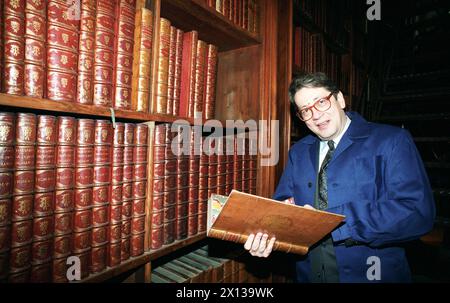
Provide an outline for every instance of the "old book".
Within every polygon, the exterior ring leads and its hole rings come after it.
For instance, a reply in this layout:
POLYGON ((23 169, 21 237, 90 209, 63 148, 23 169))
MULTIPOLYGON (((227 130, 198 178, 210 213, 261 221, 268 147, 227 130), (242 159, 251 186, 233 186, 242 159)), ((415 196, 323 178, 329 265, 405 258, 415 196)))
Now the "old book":
POLYGON ((194 108, 195 78, 197 51, 198 31, 192 31, 190 32, 184 33, 183 38, 182 62, 181 73, 180 109, 179 114, 180 117, 193 117, 194 108))
POLYGON ((85 1, 81 3, 80 23, 79 46, 78 67, 77 89, 76 100, 77 103, 86 104, 92 104, 93 100, 94 63, 95 29, 96 9, 96 5, 94 1, 91 2, 85 1))
POLYGON ((260 232, 268 233, 269 237, 275 236, 276 240, 273 249, 302 255, 306 254, 311 246, 333 230, 344 220, 344 216, 323 211, 307 209, 300 206, 284 203, 274 200, 233 190, 229 196, 212 195, 208 202, 208 218, 207 235, 210 237, 244 244, 250 234, 260 232))
POLYGON ((158 64, 156 93, 156 97, 154 102, 152 102, 151 109, 151 113, 166 114, 167 112, 168 93, 169 75, 169 70, 170 52, 171 44, 170 46, 171 27, 171 23, 168 19, 162 18, 160 20, 159 49, 157 50, 159 54, 157 64, 158 64))
POLYGON ((151 78, 151 60, 152 50, 153 28, 152 22, 153 18, 153 11, 143 8, 136 12, 135 22, 134 43, 134 48, 133 50, 134 54, 132 78, 132 96, 131 98, 132 110, 142 112, 148 112, 149 105, 151 78))
POLYGON ((131 109, 131 102, 133 58, 134 35, 135 25, 135 1, 119 0, 116 6, 116 20, 114 53, 115 57, 114 74, 114 78, 113 82, 114 88, 114 108, 129 110, 131 109))

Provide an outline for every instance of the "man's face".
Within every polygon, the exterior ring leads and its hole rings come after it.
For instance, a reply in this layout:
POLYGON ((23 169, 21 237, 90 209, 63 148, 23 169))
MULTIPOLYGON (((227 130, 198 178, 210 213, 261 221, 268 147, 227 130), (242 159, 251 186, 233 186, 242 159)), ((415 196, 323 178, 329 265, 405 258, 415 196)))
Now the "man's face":
MULTIPOLYGON (((313 115, 311 119, 305 121, 306 126, 321 139, 324 140, 330 140, 335 138, 343 131, 346 120, 346 116, 344 111, 345 105, 345 101, 341 92, 340 91, 337 98, 333 95, 330 99, 331 105, 328 110, 321 112, 314 108, 312 108, 313 115)), ((312 106, 317 100, 328 97, 327 96, 331 93, 324 88, 302 88, 295 94, 294 98, 296 105, 299 109, 312 106)))

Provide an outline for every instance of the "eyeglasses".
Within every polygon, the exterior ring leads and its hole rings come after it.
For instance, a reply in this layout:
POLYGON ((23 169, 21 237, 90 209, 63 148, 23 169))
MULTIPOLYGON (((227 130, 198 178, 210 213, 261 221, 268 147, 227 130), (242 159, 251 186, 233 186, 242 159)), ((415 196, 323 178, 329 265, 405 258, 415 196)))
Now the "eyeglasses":
POLYGON ((303 121, 307 121, 313 117, 313 113, 312 108, 316 108, 315 109, 320 112, 323 112, 327 110, 331 107, 331 103, 330 99, 333 94, 333 92, 331 92, 327 97, 319 99, 312 105, 311 106, 300 109, 296 106, 296 114, 299 119, 303 121))

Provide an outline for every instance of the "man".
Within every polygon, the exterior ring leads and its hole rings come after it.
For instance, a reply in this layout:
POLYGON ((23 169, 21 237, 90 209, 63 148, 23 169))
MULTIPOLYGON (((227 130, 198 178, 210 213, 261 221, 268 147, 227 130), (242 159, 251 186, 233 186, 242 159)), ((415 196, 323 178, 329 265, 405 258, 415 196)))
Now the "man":
MULTIPOLYGON (((306 282, 409 282, 411 278, 402 242, 416 239, 432 228, 435 215, 435 208, 431 189, 421 159, 410 135, 405 129, 368 122, 355 112, 344 112, 345 100, 337 86, 322 73, 303 75, 293 80, 289 89, 290 98, 297 109, 297 115, 316 136, 307 136, 291 148, 287 165, 274 195, 274 199, 294 201, 298 205, 318 209, 346 216, 344 223, 311 249, 307 256, 296 264, 298 280, 306 282)), ((244 247, 254 256, 266 257, 271 253, 275 237, 268 241, 268 235, 259 233, 250 236, 244 247)))

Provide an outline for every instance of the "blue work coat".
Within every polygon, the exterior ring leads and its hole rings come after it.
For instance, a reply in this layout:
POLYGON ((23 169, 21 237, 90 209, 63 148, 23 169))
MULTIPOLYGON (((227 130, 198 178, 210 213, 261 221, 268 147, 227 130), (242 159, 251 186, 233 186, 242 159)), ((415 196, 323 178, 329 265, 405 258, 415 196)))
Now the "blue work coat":
MULTIPOLYGON (((335 250, 340 282, 407 282, 411 280, 410 271, 401 242, 416 239, 432 228, 435 215, 435 206, 428 178, 418 151, 409 132, 401 128, 368 122, 356 113, 347 112, 352 122, 337 147, 327 169, 328 199, 328 211, 346 216, 344 223, 331 233, 335 250), (351 246, 343 244, 348 238, 364 244, 351 246)), ((319 142, 319 138, 309 135, 293 145, 290 150, 287 164, 273 198, 281 201, 293 196, 297 205, 314 204, 316 185, 319 142)), ((297 262, 297 277, 299 281, 310 281, 311 268, 309 259, 307 255, 304 260, 297 262)))

